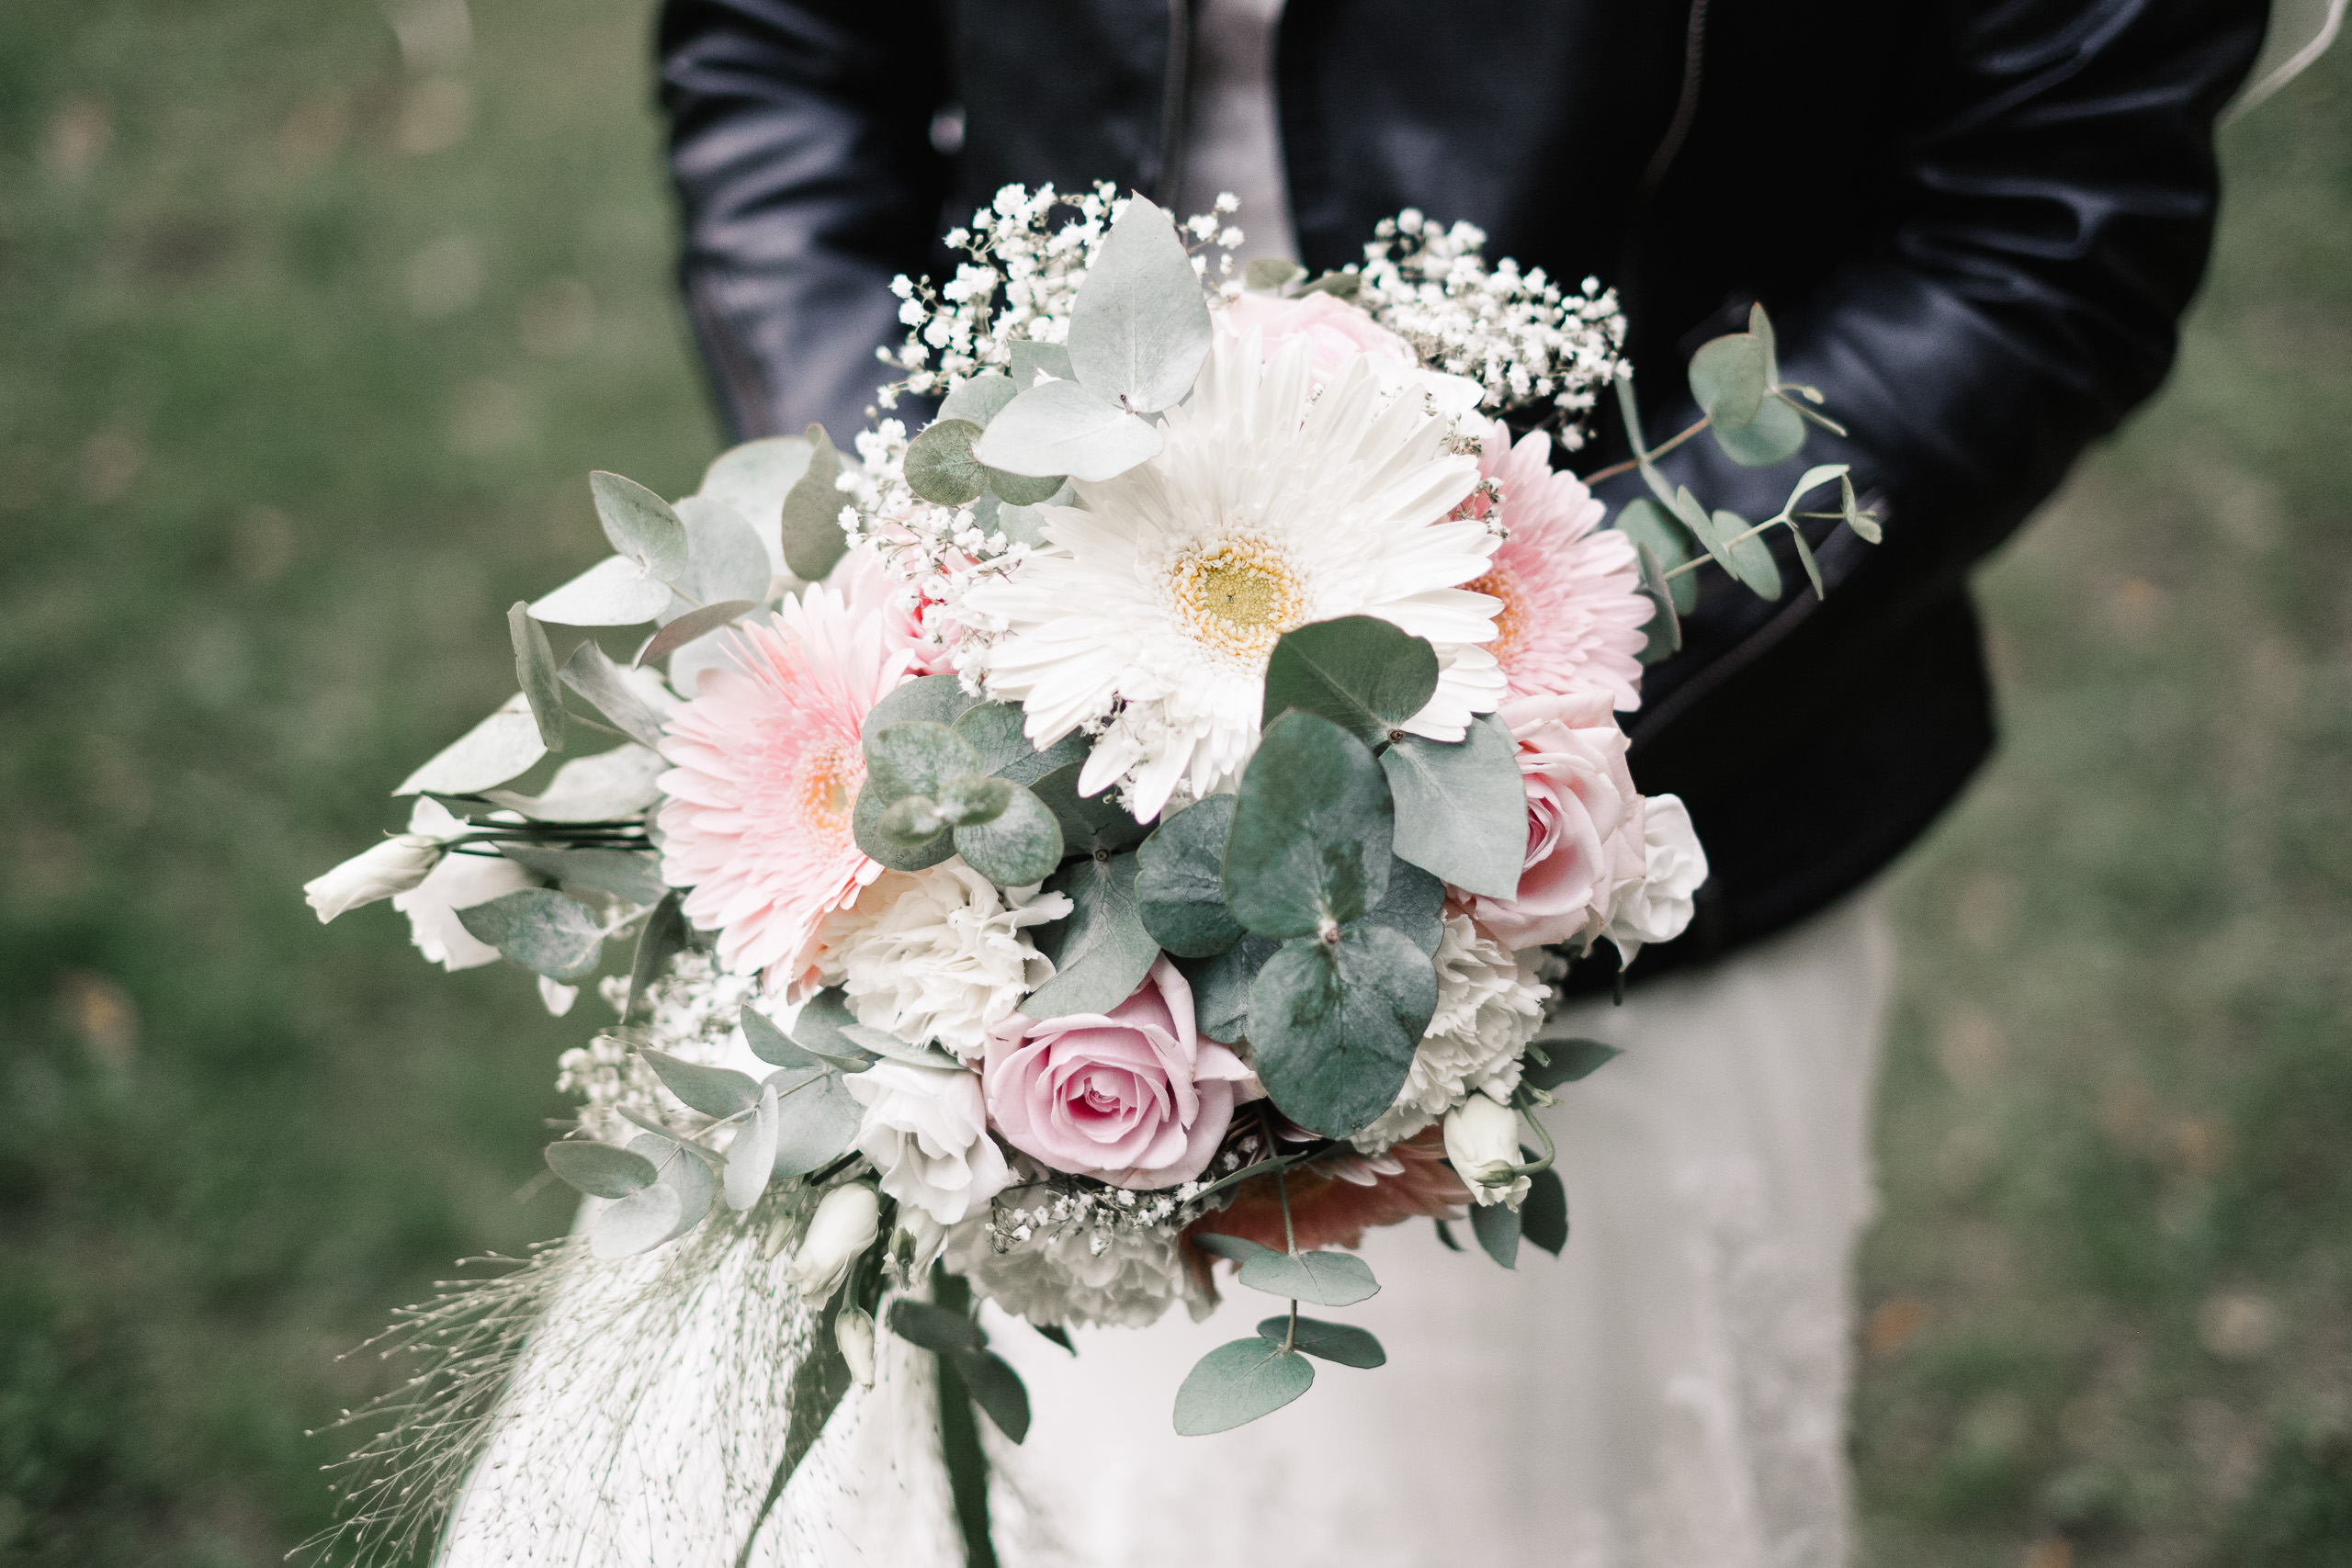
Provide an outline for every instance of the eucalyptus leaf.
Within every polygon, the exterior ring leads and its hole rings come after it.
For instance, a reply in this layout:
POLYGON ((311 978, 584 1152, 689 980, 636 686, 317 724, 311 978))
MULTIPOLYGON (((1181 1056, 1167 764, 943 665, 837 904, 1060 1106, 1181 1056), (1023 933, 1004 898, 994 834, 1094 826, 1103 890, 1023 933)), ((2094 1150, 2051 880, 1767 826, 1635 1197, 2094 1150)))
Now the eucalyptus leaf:
POLYGON ((555 1175, 586 1195, 617 1201, 653 1184, 658 1175, 655 1166, 640 1155, 609 1144, 583 1139, 560 1141, 548 1145, 543 1154, 547 1165, 555 1175))
POLYGON ((984 1350, 956 1353, 949 1358, 974 1404, 985 1412, 1007 1438, 1018 1445, 1024 1439, 1032 1418, 1025 1386, 1015 1371, 997 1354, 984 1350))
POLYGON ((614 1260, 650 1250, 676 1235, 684 1212, 681 1193, 675 1187, 657 1182, 610 1204, 596 1215, 590 1227, 592 1254, 601 1260, 614 1260))
POLYGON ((1768 385, 1776 386, 1781 381, 1778 359, 1776 334, 1763 304, 1759 300, 1752 303, 1749 318, 1749 333, 1760 344, 1764 355, 1764 375, 1768 385))
POLYGON ((1777 600, 1783 590, 1780 571, 1762 533, 1748 533, 1749 525, 1736 513, 1719 510, 1712 515, 1714 527, 1731 562, 1731 570, 1736 579, 1766 600, 1777 600))
POLYGON ((865 793, 874 793, 888 804, 911 795, 936 797, 951 779, 980 771, 980 759, 971 745, 946 725, 923 720, 877 727, 868 723, 864 729, 862 743, 866 765, 865 793))
POLYGON ((1268 659, 1261 722, 1268 725, 1290 708, 1316 714, 1339 724, 1368 744, 1376 744, 1421 710, 1434 693, 1439 681, 1439 664, 1432 645, 1376 616, 1353 615, 1302 626, 1281 636, 1268 659))
MULTIPOLYGON (((1295 1348, 1300 1352, 1339 1364, 1362 1369, 1372 1369, 1385 1365, 1385 1351, 1374 1336, 1360 1327, 1302 1316, 1295 1321, 1295 1348)), ((1261 1338, 1277 1347, 1293 1336, 1293 1321, 1286 1313, 1262 1320, 1256 1329, 1261 1338)))
POLYGON ((1586 1038, 1543 1039, 1532 1043, 1522 1063, 1521 1082, 1528 1086, 1547 1090, 1581 1079, 1623 1053, 1616 1048, 1586 1038), (1542 1052, 1545 1059, 1538 1061, 1535 1053, 1542 1052))
POLYGON ((1085 737, 1074 731, 1041 752, 1029 742, 1024 732, 1025 712, 1017 705, 997 702, 979 702, 967 709, 952 722, 955 731, 970 745, 979 759, 978 770, 1019 785, 1029 786, 1056 769, 1084 761, 1090 749, 1085 737))
POLYGON ((1001 510, 999 525, 1010 536, 1035 546, 1043 542, 1042 519, 1035 519, 1031 509, 1045 503, 1066 504, 1062 494, 1068 488, 1068 475, 1030 476, 982 466, 990 491, 1004 504, 1004 510, 1030 513, 1028 517, 1008 518, 1001 510))
POLYGON ((780 524, 784 496, 806 470, 814 447, 803 436, 777 436, 746 442, 724 451, 707 468, 697 495, 727 505, 752 528, 769 558, 771 575, 786 571, 781 547, 780 524))
POLYGON ((952 836, 956 850, 973 869, 1001 887, 1024 886, 1040 882, 1052 874, 1063 857, 1064 840, 1058 819, 1031 791, 1016 786, 1005 786, 1008 790, 1004 807, 995 817, 982 824, 956 827, 952 836))
POLYGON ((778 1091, 778 1134, 772 1174, 777 1178, 798 1176, 820 1169, 846 1153, 856 1139, 864 1110, 849 1092, 840 1072, 828 1072, 803 1081, 801 1085, 778 1091))
POLYGON ((1021 389, 1011 377, 1002 373, 991 372, 968 377, 957 384, 942 401, 938 416, 941 421, 965 421, 983 429, 1021 389))
POLYGON ((724 1197, 729 1208, 739 1213, 753 1207, 772 1179, 779 1133, 778 1096, 773 1084, 761 1085, 752 1117, 729 1144, 721 1183, 724 1197))
POLYGON ((1635 545, 1645 595, 1650 600, 1653 611, 1640 659, 1645 664, 1655 662, 1680 649, 1683 640, 1677 602, 1684 585, 1691 581, 1689 575, 1669 581, 1650 544, 1645 540, 1635 545))
POLYGON ((671 619, 648 639, 633 659, 633 667, 642 668, 674 652, 681 648, 736 622, 757 608, 757 603, 749 599, 731 599, 706 604, 671 619))
POLYGON ((1883 533, 1879 519, 1872 513, 1859 507, 1850 475, 1841 476, 1840 484, 1841 508, 1845 524, 1867 543, 1874 545, 1882 542, 1883 533))
POLYGON ((974 457, 989 468, 1018 476, 1045 477, 1061 475, 1086 481, 1104 481, 1157 456, 1164 444, 1159 429, 1073 381, 1049 381, 1023 391, 1000 412, 973 447, 974 457))
MULTIPOLYGON (((1623 507, 1611 525, 1633 540, 1637 549, 1647 547, 1660 567, 1658 583, 1645 577, 1645 586, 1656 598, 1664 594, 1677 615, 1688 614, 1697 604, 1696 578, 1686 574, 1665 584, 1664 574, 1691 558, 1686 534, 1670 520, 1668 513, 1648 498, 1636 498, 1623 507)), ((1676 647, 1679 641, 1679 624, 1675 633, 1676 647)))
POLYGON ((1365 918, 1400 931, 1426 954, 1433 957, 1442 942, 1446 886, 1437 876, 1399 858, 1392 861, 1386 893, 1380 903, 1365 918))
POLYGON ((566 849, 507 842, 497 846, 502 855, 534 872, 571 886, 616 897, 635 905, 655 905, 671 892, 660 876, 658 860, 649 853, 605 849, 566 849))
POLYGON ((1279 291, 1306 275, 1306 269, 1295 261, 1281 257, 1263 256, 1251 259, 1243 268, 1243 282, 1245 288, 1255 291, 1279 291))
POLYGON ((1473 720, 1464 741, 1449 743, 1408 734, 1383 752, 1379 761, 1395 801, 1395 854, 1456 886, 1487 897, 1507 898, 1515 896, 1527 856, 1527 807, 1518 744, 1500 717, 1487 714, 1473 720))
POLYGON ((1312 933, 1329 921, 1342 924, 1358 919, 1385 895, 1396 817, 1380 765, 1362 741, 1328 718, 1294 710, 1267 726, 1241 782, 1226 852, 1223 874, 1226 903, 1239 924, 1260 935, 1287 937, 1312 933))
POLYGON ((856 1070, 871 1064, 877 1055, 851 1032, 861 1028, 846 1002, 844 990, 831 986, 811 996, 801 1008, 794 1021, 792 1037, 804 1049, 837 1066, 849 1063, 842 1070, 856 1070))
POLYGON ((807 581, 820 581, 846 553, 848 542, 839 519, 846 500, 836 485, 840 470, 839 455, 821 426, 811 423, 805 433, 812 452, 805 468, 785 495, 780 513, 780 538, 786 570, 807 581))
POLYGON ((560 751, 564 744, 565 719, 562 694, 551 649, 543 627, 531 617, 526 604, 519 601, 511 606, 507 615, 518 681, 547 750, 560 751))
MULTIPOLYGON (((974 772, 947 781, 935 802, 938 817, 957 828, 977 828, 994 821, 1010 807, 1014 787, 1001 779, 974 772)), ((1053 818, 1041 805, 1036 808, 1049 824, 1053 818)), ((1057 826, 1053 833, 1057 862, 1059 838, 1057 826)))
POLYGON ((1197 1029, 1203 1036, 1230 1044, 1248 1037, 1250 988, 1258 973, 1282 944, 1277 940, 1254 936, 1246 936, 1236 946, 1210 960, 1187 962, 1182 967, 1193 990, 1197 1029))
POLYGON ((1527 1242, 1556 1257, 1562 1254, 1569 1236, 1569 1213, 1565 1188, 1556 1168, 1546 1168, 1531 1174, 1530 1189, 1519 1211, 1521 1237, 1527 1242))
POLYGON ((887 1318, 890 1330, 899 1337, 924 1349, 942 1354, 978 1351, 987 1348, 988 1337, 969 1314, 945 1306, 903 1297, 893 1303, 887 1318))
POLYGON ((1819 602, 1826 601, 1826 586, 1821 570, 1811 547, 1797 526, 1792 523, 1789 531, 1792 546, 1819 602))
POLYGON ((1204 1436, 1232 1429, 1272 1413, 1303 1395, 1314 1384, 1314 1367, 1306 1358, 1254 1337, 1219 1346, 1195 1365, 1180 1387, 1174 1407, 1174 1427, 1181 1436, 1204 1436))
POLYGON ((1159 951, 1142 922, 1134 898, 1138 860, 1133 852, 1073 860, 1045 885, 1072 898, 1072 915, 1032 931, 1038 949, 1055 963, 1056 974, 1022 1003, 1022 1011, 1034 1018, 1106 1013, 1125 1000, 1142 984, 1159 951))
POLYGON ((1237 803, 1232 795, 1213 795, 1166 818, 1137 851, 1138 871, 1136 892, 1140 918, 1150 935, 1170 953, 1182 957, 1210 957, 1232 948, 1247 933, 1225 905, 1222 869, 1225 847, 1237 803))
POLYGON ((1286 1298, 1329 1307, 1342 1307, 1361 1302, 1377 1293, 1380 1287, 1369 1266, 1356 1254, 1340 1251, 1314 1251, 1292 1254, 1269 1249, 1242 1260, 1237 1280, 1247 1288, 1286 1298))
POLYGON ((1337 299, 1352 301, 1361 291, 1363 280, 1361 274, 1353 271, 1334 271, 1325 273, 1299 289, 1299 294, 1327 293, 1337 299))
POLYGON ((1702 345, 1690 361, 1689 378, 1692 395, 1717 432, 1744 428, 1755 421, 1770 391, 1765 346, 1755 335, 1743 333, 1718 337, 1702 345))
POLYGON ((534 797, 509 791, 489 790, 489 800, 538 821, 567 823, 628 820, 639 816, 661 796, 655 780, 671 765, 658 752, 633 743, 566 762, 559 769, 542 794, 534 797))
POLYGON ((595 508, 606 536, 617 553, 635 563, 650 576, 673 582, 688 569, 690 545, 684 525, 672 506, 646 487, 616 474, 597 470, 589 476, 595 508))
POLYGON ((725 1119, 753 1109, 758 1101, 761 1085, 748 1075, 728 1068, 693 1062, 647 1046, 638 1051, 670 1091, 689 1107, 712 1118, 725 1119))
POLYGON ((673 959, 686 947, 687 928, 682 907, 684 895, 681 889, 668 890, 646 917, 632 960, 631 973, 623 1010, 624 1020, 635 1014, 655 980, 667 970, 673 959))
POLYGON ((603 931, 593 915, 577 901, 551 889, 527 888, 455 911, 461 926, 478 940, 496 948, 508 959, 558 981, 573 983, 594 972, 601 955, 603 931))
POLYGON ((982 425, 963 418, 942 417, 921 432, 910 444, 904 459, 904 474, 910 490, 921 499, 941 506, 962 507, 978 499, 989 488, 987 469, 972 457, 973 443, 982 435, 982 425))
POLYGON ((662 738, 662 717, 593 638, 576 649, 562 669, 561 680, 631 739, 650 748, 657 747, 662 738))
POLYGON ((1779 396, 1768 397, 1752 422, 1731 431, 1712 426, 1710 432, 1724 453, 1743 467, 1759 468, 1773 467, 1794 457, 1803 447, 1805 438, 1804 423, 1793 406, 1779 396))
POLYGON ((1072 761, 1035 781, 1029 787, 1054 812, 1062 828, 1067 853, 1114 853, 1140 843, 1151 831, 1150 825, 1140 823, 1119 804, 1114 792, 1105 791, 1091 796, 1080 796, 1076 793, 1084 762, 1072 761))
POLYGON ((1369 920, 1343 927, 1334 942, 1302 937, 1287 942, 1261 967, 1250 990, 1249 1035, 1261 1082, 1278 1108, 1298 1123, 1328 1137, 1346 1137, 1386 1111, 1405 1084, 1418 1045, 1437 1006, 1437 983, 1430 956, 1396 929, 1369 920))
MULTIPOLYGON (((955 853, 952 837, 943 819, 932 837, 919 844, 905 841, 894 829, 890 814, 921 796, 908 796, 888 803, 870 783, 861 790, 852 813, 853 839, 862 852, 889 869, 912 872, 940 863, 955 853)), ((904 827, 903 813, 897 827, 904 827)))
POLYGON ((669 606, 675 595, 667 582, 646 573, 635 561, 616 555, 598 563, 570 581, 530 604, 528 612, 541 622, 571 626, 632 626, 653 620, 669 606))
POLYGON ((870 1065, 870 1057, 862 1053, 854 1055, 828 1054, 803 1046, 772 1021, 746 1003, 741 1010, 740 1021, 750 1050, 763 1061, 787 1070, 802 1069, 821 1070, 828 1066, 854 1072, 870 1065))
POLYGON ((1215 335, 1200 279, 1169 215, 1144 197, 1132 196, 1097 250, 1073 305, 1067 345, 1076 378, 1088 390, 1136 412, 1153 412, 1178 403, 1191 391, 1215 335))
POLYGON ((519 693, 410 775, 391 793, 396 796, 421 794, 472 795, 503 783, 530 768, 547 754, 547 748, 526 698, 519 693))
POLYGON ((1472 1205, 1470 1216, 1473 1231, 1481 1247, 1498 1264, 1506 1269, 1515 1269, 1522 1225, 1521 1213, 1501 1203, 1472 1205))
POLYGON ((861 731, 869 733, 901 723, 920 722, 953 725, 965 712, 983 700, 962 692, 957 676, 946 674, 916 678, 899 685, 877 701, 862 721, 861 731))
POLYGON ((679 596, 664 614, 664 620, 673 619, 698 607, 732 600, 764 601, 775 571, 769 549, 757 529, 730 504, 715 498, 696 495, 677 502, 676 510, 689 535, 689 558, 686 571, 673 582, 679 596))
POLYGON ((1193 1238, 1195 1245, 1212 1255, 1239 1263, 1257 1255, 1276 1250, 1254 1240, 1236 1235, 1210 1232, 1195 1234, 1193 1238))
POLYGON ((1063 344, 1016 339, 1009 344, 1011 376, 1017 392, 1029 390, 1035 383, 1035 378, 1040 372, 1055 379, 1074 380, 1075 373, 1068 349, 1063 344))

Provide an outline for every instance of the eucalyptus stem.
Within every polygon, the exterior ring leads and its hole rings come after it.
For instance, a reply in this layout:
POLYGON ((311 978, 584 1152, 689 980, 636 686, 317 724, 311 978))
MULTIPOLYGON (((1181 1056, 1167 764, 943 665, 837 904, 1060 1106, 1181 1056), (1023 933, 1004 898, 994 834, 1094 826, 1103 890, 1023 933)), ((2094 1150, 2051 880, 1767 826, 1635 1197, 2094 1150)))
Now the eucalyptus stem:
MULTIPOLYGON (((1726 553, 1737 546, 1777 526, 1785 525, 1794 527, 1790 513, 1784 511, 1773 517, 1752 526, 1734 537, 1722 541, 1722 547, 1726 553)), ((1694 571, 1713 558, 1710 551, 1663 573, 1663 580, 1668 581, 1688 572, 1694 571)))
POLYGON ((1581 482, 1589 486, 1635 469, 1646 461, 1651 461, 1686 443, 1709 427, 1711 420, 1703 416, 1698 422, 1644 454, 1606 467, 1582 477, 1581 482))

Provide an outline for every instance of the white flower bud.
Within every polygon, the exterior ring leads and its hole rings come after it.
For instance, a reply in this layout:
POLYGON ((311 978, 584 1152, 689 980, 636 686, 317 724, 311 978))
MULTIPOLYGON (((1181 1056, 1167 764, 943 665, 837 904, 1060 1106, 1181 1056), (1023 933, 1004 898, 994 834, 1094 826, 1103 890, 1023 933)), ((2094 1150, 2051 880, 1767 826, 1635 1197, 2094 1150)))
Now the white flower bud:
POLYGON ((901 1203, 898 1214, 898 1227, 891 1247, 907 1280, 920 1279, 945 1248, 949 1227, 935 1218, 929 1211, 914 1203, 901 1203))
POLYGON ((1513 1174, 1510 1168, 1520 1161, 1518 1113, 1482 1093, 1474 1093, 1444 1116, 1443 1141, 1448 1158, 1479 1205, 1500 1202, 1516 1211, 1530 1189, 1529 1178, 1513 1174))
POLYGON ((825 1303, 840 1288, 855 1260, 873 1243, 878 1228, 879 1206, 877 1190, 871 1183, 858 1182, 833 1189, 821 1201, 786 1273, 786 1279, 812 1307, 825 1303))
POLYGON ((304 885, 303 893, 323 924, 347 910, 411 890, 422 883, 444 852, 437 840, 423 834, 410 833, 394 836, 304 885))
POLYGON ((861 1387, 872 1388, 876 1378, 876 1329, 873 1318, 863 1310, 846 1306, 836 1316, 834 1325, 836 1343, 854 1379, 861 1387))

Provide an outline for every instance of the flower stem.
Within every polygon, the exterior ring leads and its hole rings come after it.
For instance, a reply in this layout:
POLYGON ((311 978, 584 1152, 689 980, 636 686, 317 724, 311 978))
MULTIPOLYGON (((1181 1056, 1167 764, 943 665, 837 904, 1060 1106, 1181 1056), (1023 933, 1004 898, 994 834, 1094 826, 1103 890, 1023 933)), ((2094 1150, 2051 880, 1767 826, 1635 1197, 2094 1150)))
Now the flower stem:
MULTIPOLYGON (((1703 416, 1700 421, 1650 450, 1645 457, 1652 461, 1693 438, 1710 425, 1710 420, 1703 416)), ((1645 458, 1635 457, 1606 467, 1583 477, 1581 482, 1589 486, 1637 468, 1645 458)))

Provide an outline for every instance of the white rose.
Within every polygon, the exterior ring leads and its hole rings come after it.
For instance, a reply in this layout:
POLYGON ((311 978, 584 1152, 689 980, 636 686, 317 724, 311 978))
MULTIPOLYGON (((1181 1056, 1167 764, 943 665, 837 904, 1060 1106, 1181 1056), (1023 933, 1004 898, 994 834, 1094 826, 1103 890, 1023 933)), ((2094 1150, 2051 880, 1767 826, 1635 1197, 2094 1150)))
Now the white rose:
POLYGON ((1510 1172, 1521 1160, 1517 1112, 1483 1094, 1473 1094, 1444 1116, 1443 1141, 1448 1158, 1479 1205, 1500 1202, 1516 1211, 1531 1188, 1530 1178, 1510 1172))
POLYGON ((1708 875, 1708 863, 1683 802, 1671 794, 1646 797, 1645 827, 1645 867, 1644 877, 1619 888, 1602 933, 1619 948, 1623 964, 1629 966, 1644 944, 1668 942, 1683 933, 1694 913, 1693 895, 1708 875))
POLYGON ((873 1242, 878 1228, 879 1201, 871 1183, 858 1182, 833 1189, 821 1201, 786 1271, 786 1280, 812 1307, 822 1305, 841 1287, 854 1263, 873 1242))
POLYGON ((848 1090, 865 1109, 856 1145, 878 1168, 882 1189, 901 1203, 924 1210, 942 1224, 954 1224, 983 1207, 1012 1179, 1010 1167, 987 1130, 987 1113, 980 1077, 971 1072, 926 1067, 886 1060, 844 1079, 848 1090))
POLYGON ((413 889, 422 883, 445 852, 437 840, 424 834, 401 834, 385 840, 302 886, 306 898, 323 924, 349 910, 413 889))

